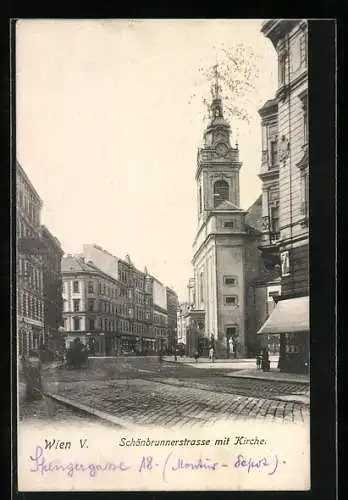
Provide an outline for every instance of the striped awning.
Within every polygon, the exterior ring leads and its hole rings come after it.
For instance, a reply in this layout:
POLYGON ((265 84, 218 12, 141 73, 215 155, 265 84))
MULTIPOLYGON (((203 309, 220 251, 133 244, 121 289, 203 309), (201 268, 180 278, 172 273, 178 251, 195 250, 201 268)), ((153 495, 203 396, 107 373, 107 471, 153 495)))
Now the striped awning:
POLYGON ((282 300, 279 301, 270 315, 261 328, 256 332, 259 334, 276 334, 302 332, 309 331, 309 296, 300 297, 282 300))

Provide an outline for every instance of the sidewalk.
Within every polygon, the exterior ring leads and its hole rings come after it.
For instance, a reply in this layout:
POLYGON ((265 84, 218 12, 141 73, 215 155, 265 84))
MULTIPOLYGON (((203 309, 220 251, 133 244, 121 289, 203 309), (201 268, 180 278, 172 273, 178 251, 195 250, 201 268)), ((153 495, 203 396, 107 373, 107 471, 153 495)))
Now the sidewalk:
POLYGON ((176 362, 173 356, 167 356, 163 358, 166 362, 180 363, 199 369, 206 369, 221 370, 221 375, 231 377, 236 377, 251 378, 263 380, 278 381, 293 383, 298 383, 309 384, 310 380, 309 375, 280 372, 277 367, 278 363, 278 356, 270 356, 270 362, 271 368, 269 372, 264 372, 256 368, 254 359, 225 359, 217 360, 213 363, 207 358, 200 358, 197 363, 189 358, 178 358, 176 362))

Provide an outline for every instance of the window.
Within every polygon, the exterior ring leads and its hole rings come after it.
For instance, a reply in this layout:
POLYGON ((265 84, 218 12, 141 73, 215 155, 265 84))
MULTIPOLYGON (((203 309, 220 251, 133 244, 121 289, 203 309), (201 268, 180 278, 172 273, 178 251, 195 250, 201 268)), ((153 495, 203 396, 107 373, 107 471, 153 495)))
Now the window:
POLYGON ((271 140, 270 143, 270 166, 273 167, 277 165, 277 141, 275 140, 271 140))
POLYGON ((237 282, 237 281, 236 277, 228 276, 224 276, 224 285, 229 286, 235 286, 237 282))
POLYGON ((94 285, 93 281, 89 281, 88 284, 88 293, 93 294, 94 292, 94 285))
POLYGON ((74 317, 73 320, 73 327, 75 331, 81 330, 80 329, 80 318, 78 317, 74 317))
POLYGON ((301 215, 305 216, 307 219, 309 211, 308 209, 309 195, 309 188, 308 175, 308 171, 304 170, 301 174, 300 180, 301 182, 301 215))
POLYGON ((305 31, 302 31, 300 35, 300 54, 301 66, 306 66, 307 64, 307 36, 305 31))
POLYGON ((67 304, 67 300, 65 299, 63 299, 63 311, 67 311, 68 309, 67 304))
POLYGON ((237 303, 237 297, 235 296, 226 296, 225 295, 224 300, 225 305, 236 305, 237 303))
POLYGON ((79 281, 73 281, 73 291, 74 293, 78 293, 79 291, 79 281))
POLYGON ((278 240, 280 237, 279 216, 279 208, 278 206, 274 206, 270 208, 271 220, 271 239, 274 240, 278 240))
POLYGON ((232 221, 225 221, 224 224, 224 228, 233 228, 234 226, 234 222, 232 221))
POLYGON ((90 311, 94 311, 95 300, 93 299, 88 299, 88 310, 90 311))
POLYGON ((202 190, 200 185, 199 190, 199 213, 203 212, 202 211, 202 190))
POLYGON ((280 86, 285 84, 286 70, 286 57, 285 53, 281 53, 279 57, 279 84, 280 86))
POLYGON ((219 180, 214 183, 214 207, 217 207, 221 202, 225 200, 229 200, 229 187, 228 183, 224 180, 219 180))
POLYGON ((293 72, 297 71, 300 68, 301 64, 301 46, 300 37, 298 36, 293 40, 292 44, 291 57, 291 67, 293 72))
POLYGON ((90 318, 89 321, 89 328, 91 331, 95 330, 95 320, 94 318, 90 318))
POLYGON ((80 311, 80 299, 73 299, 73 311, 76 312, 80 311))

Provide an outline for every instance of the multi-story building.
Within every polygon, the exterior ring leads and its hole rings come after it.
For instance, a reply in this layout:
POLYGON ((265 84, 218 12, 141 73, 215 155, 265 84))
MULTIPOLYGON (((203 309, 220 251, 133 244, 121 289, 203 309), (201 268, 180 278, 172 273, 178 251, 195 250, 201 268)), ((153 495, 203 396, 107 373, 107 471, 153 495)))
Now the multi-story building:
POLYGON ((263 183, 263 210, 264 224, 261 250, 266 272, 259 282, 259 286, 278 286, 277 304, 259 333, 266 335, 280 335, 280 369, 287 371, 304 371, 308 369, 309 355, 309 272, 308 245, 308 204, 309 200, 308 181, 309 170, 308 153, 308 113, 307 109, 308 91, 307 60, 307 22, 302 20, 267 20, 262 27, 262 32, 273 43, 278 59, 278 88, 275 98, 267 102, 260 111, 263 134, 263 150, 260 177, 263 183))
POLYGON ((63 302, 64 333, 66 348, 68 348, 71 342, 78 338, 89 347, 91 355, 111 355, 119 351, 123 336, 130 334, 130 327, 127 303, 123 300, 127 297, 127 291, 121 283, 109 275, 103 272, 90 261, 86 262, 83 256, 66 255, 62 260, 63 302))
POLYGON ((28 355, 30 351, 38 351, 42 346, 54 348, 59 347, 53 342, 59 338, 58 330, 62 322, 62 310, 60 264, 63 252, 58 240, 40 222, 43 203, 24 170, 17 161, 16 166, 16 209, 17 263, 16 274, 18 351, 20 355, 28 355))
POLYGON ((265 307, 257 308, 253 302, 258 299, 266 303, 265 291, 259 290, 260 299, 255 298, 250 291, 249 281, 258 269, 260 259, 257 245, 260 240, 260 232, 258 226, 261 221, 261 202, 259 198, 250 209, 250 215, 240 207, 239 171, 242 165, 240 161, 238 144, 231 146, 231 129, 223 114, 223 107, 217 80, 213 90, 213 100, 211 106, 211 120, 204 134, 204 147, 199 149, 196 169, 198 226, 193 246, 194 291, 190 285, 191 296, 190 301, 194 296, 194 308, 190 313, 193 324, 201 325, 203 317, 204 327, 198 329, 200 335, 199 350, 207 354, 210 345, 214 345, 217 356, 221 357, 228 356, 232 353, 244 356, 255 348, 257 328, 265 318, 265 307), (253 307, 248 307, 251 299, 253 307))
POLYGON ((42 225, 40 229, 40 236, 43 243, 45 244, 46 250, 42 257, 43 271, 44 316, 44 329, 48 347, 53 350, 58 350, 62 347, 61 342, 61 336, 59 330, 63 325, 63 307, 62 290, 61 267, 61 261, 64 253, 57 238, 53 236, 46 226, 42 225))
POLYGON ((176 349, 177 339, 177 317, 178 301, 178 297, 175 291, 171 287, 166 287, 167 301, 167 310, 168 332, 168 348, 171 353, 176 349))
POLYGON ((44 319, 44 293, 42 255, 43 245, 40 236, 40 215, 42 207, 42 201, 27 175, 17 161, 16 166, 16 221, 17 251, 16 274, 17 316, 17 331, 18 351, 20 355, 28 355, 30 350, 38 350, 45 340, 44 319))
POLYGON ((152 294, 153 316, 153 330, 156 342, 156 350, 163 351, 167 351, 169 347, 168 342, 168 323, 167 300, 167 294, 166 287, 157 278, 150 276, 152 284, 152 294))
POLYGON ((77 336, 91 347, 96 355, 109 355, 119 352, 136 352, 151 353, 168 347, 168 329, 167 296, 166 287, 146 271, 142 272, 135 267, 128 255, 122 260, 97 245, 83 245, 83 253, 76 256, 64 257, 62 267, 64 286, 65 311, 64 312, 66 345, 77 336), (67 296, 73 282, 76 289, 73 296, 67 296), (91 272, 97 281, 95 285, 89 284, 91 272), (86 292, 91 305, 93 298, 93 305, 87 306, 86 292), (90 312, 95 313, 91 324, 90 312), (73 317, 77 318, 75 324, 73 317))

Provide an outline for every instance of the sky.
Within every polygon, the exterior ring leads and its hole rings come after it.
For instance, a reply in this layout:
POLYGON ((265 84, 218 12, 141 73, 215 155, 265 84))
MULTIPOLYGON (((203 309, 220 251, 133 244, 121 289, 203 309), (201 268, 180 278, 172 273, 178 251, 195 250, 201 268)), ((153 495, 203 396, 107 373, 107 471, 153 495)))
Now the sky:
POLYGON ((17 157, 43 201, 42 221, 59 240, 65 253, 80 253, 84 243, 96 243, 122 259, 128 253, 136 267, 143 271, 145 265, 149 272, 165 284, 175 289, 181 301, 187 300, 187 283, 192 274, 192 245, 197 227, 196 181, 195 177, 197 149, 202 143, 206 111, 201 99, 210 99, 209 84, 200 77, 199 68, 212 66, 221 57, 221 47, 229 48, 241 43, 255 52, 259 73, 255 91, 248 98, 250 114, 250 123, 232 120, 232 141, 238 140, 242 165, 240 175, 241 207, 247 209, 261 193, 261 183, 257 176, 261 158, 261 135, 260 118, 257 111, 267 99, 272 98, 276 89, 276 54, 271 42, 260 33, 262 20, 20 20, 17 25, 16 46, 16 113, 17 157))

